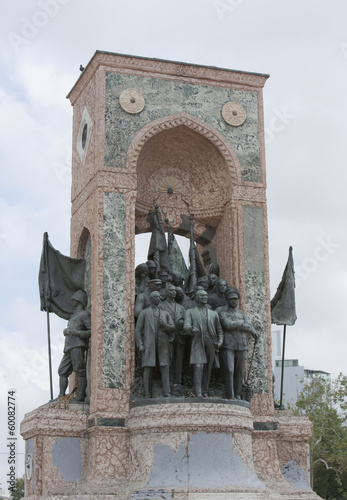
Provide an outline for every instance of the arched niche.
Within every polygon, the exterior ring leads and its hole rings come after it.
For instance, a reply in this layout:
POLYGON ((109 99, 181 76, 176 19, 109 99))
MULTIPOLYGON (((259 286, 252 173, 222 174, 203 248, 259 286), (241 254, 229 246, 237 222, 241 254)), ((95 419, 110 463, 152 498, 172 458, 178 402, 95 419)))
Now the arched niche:
POLYGON ((181 113, 152 122, 141 130, 134 139, 129 149, 128 165, 136 169, 137 179, 136 220, 137 232, 144 232, 150 230, 147 214, 153 209, 154 204, 158 204, 167 215, 174 232, 179 232, 182 227, 181 214, 194 214, 197 234, 202 233, 206 225, 216 228, 223 215, 226 203, 230 200, 233 185, 238 184, 240 177, 240 167, 236 154, 221 134, 203 122, 185 113, 181 113))
POLYGON ((88 307, 90 307, 91 301, 91 277, 92 255, 92 245, 91 236, 89 231, 85 226, 82 231, 79 239, 78 248, 78 258, 83 258, 86 262, 86 268, 85 273, 84 288, 87 293, 88 297, 88 307))
MULTIPOLYGON (((85 226, 82 231, 79 239, 78 248, 78 257, 84 259, 86 263, 85 271, 84 284, 84 290, 86 291, 88 298, 88 303, 87 307, 91 313, 92 305, 92 299, 91 295, 92 291, 92 241, 90 233, 88 229, 85 226)), ((86 364, 87 376, 86 401, 89 402, 91 395, 91 348, 89 348, 87 352, 86 364)), ((77 378, 75 373, 73 373, 69 383, 70 387, 75 386, 77 382, 77 378)))
POLYGON ((231 221, 232 215, 230 209, 234 186, 241 184, 241 169, 235 151, 220 133, 205 123, 185 113, 159 119, 147 125, 136 135, 129 148, 127 163, 128 167, 135 170, 137 175, 137 193, 135 209, 135 222, 137 234, 151 231, 149 213, 153 211, 153 207, 157 203, 169 220, 171 228, 174 233, 189 237, 189 215, 194 214, 194 227, 195 241, 202 247, 210 248, 212 259, 224 260, 224 271, 227 278, 236 278, 235 272, 231 270, 231 255, 225 258, 225 252, 231 249, 220 248, 224 241, 233 242, 236 229, 231 221))

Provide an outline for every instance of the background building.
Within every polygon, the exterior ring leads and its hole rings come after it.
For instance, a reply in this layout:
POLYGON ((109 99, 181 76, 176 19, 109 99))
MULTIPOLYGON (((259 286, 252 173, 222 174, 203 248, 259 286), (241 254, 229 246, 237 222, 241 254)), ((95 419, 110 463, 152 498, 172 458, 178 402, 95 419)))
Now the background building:
MULTIPOLYGON (((283 401, 285 405, 294 405, 305 384, 311 379, 315 377, 320 377, 331 380, 331 374, 321 370, 306 369, 303 365, 299 365, 299 359, 284 359, 284 373, 283 396, 283 401)), ((273 371, 275 379, 274 384, 274 395, 275 401, 280 402, 281 378, 282 361, 281 344, 281 330, 273 330, 272 335, 273 349, 272 353, 273 371)))

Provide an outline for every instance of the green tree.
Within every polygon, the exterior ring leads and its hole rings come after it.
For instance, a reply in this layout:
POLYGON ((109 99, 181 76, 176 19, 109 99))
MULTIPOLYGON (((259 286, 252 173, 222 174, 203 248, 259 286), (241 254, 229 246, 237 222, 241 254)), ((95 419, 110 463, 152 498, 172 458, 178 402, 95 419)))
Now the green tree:
POLYGON ((24 497, 24 476, 20 478, 17 478, 15 481, 15 485, 10 491, 10 496, 11 500, 18 500, 24 497))
POLYGON ((298 399, 294 410, 295 414, 307 415, 313 424, 313 433, 310 444, 311 456, 311 473, 313 477, 313 489, 318 495, 327 500, 347 500, 347 377, 340 373, 337 379, 332 381, 317 377, 311 380, 304 388, 298 399))

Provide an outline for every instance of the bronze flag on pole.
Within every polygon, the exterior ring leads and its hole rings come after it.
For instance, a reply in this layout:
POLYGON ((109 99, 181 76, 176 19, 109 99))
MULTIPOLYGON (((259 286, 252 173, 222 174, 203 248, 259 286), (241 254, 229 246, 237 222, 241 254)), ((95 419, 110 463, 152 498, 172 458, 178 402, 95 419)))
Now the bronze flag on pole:
POLYGON ((295 304, 295 283, 294 264, 292 252, 292 248, 290 245, 288 259, 282 278, 275 295, 271 301, 271 322, 278 325, 284 325, 283 335, 282 352, 281 375, 280 403, 279 408, 284 410, 283 401, 284 373, 285 353, 286 331, 286 327, 294 325, 297 318, 295 304))
POLYGON ((48 237, 48 233, 44 233, 43 242, 43 247, 40 264, 39 275, 39 286, 41 305, 41 311, 53 312, 63 319, 69 319, 73 312, 71 297, 76 291, 84 288, 85 261, 82 259, 76 259, 65 256, 53 247, 50 242, 48 237))
POLYGON ((171 231, 170 224, 168 218, 164 218, 166 223, 168 232, 168 255, 171 271, 174 274, 180 275, 185 282, 188 273, 188 269, 183 256, 180 248, 173 233, 171 231))
POLYGON ((199 254, 194 240, 194 219, 192 215, 190 217, 190 248, 189 253, 190 265, 189 267, 185 285, 185 294, 189 295, 193 294, 197 284, 198 278, 206 275, 205 271, 200 260, 199 254))
POLYGON ((53 401, 52 365, 51 354, 50 329, 49 313, 53 312, 63 319, 69 319, 73 312, 73 307, 71 297, 78 290, 84 290, 85 261, 81 259, 74 259, 63 255, 52 246, 49 240, 47 231, 43 237, 43 248, 40 262, 39 277, 39 286, 41 310, 46 311, 47 321, 48 351, 50 388, 50 396, 53 401))
POLYGON ((271 320, 273 324, 293 326, 297 318, 296 314, 295 299, 295 283, 294 264, 292 251, 292 247, 290 247, 288 260, 280 283, 277 289, 276 293, 271 301, 271 320))
POLYGON ((159 207, 156 204, 155 211, 150 219, 152 228, 152 233, 148 253, 148 260, 154 261, 156 265, 157 271, 164 269, 170 273, 170 265, 169 260, 168 251, 163 224, 159 207))

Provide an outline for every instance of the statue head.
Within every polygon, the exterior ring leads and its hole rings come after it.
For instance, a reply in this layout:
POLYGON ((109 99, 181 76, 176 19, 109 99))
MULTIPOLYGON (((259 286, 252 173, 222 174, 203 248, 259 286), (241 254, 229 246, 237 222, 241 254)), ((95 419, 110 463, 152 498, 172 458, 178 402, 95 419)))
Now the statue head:
POLYGON ((181 287, 176 287, 176 296, 175 298, 176 302, 180 303, 182 302, 184 297, 184 293, 181 287))
POLYGON ((239 298, 239 293, 237 288, 235 287, 229 287, 226 292, 226 299, 228 303, 229 307, 235 308, 237 306, 239 298))
POLYGON ((197 285, 200 286, 205 290, 207 290, 209 287, 209 280, 207 276, 203 276, 199 278, 197 282, 197 285))
POLYGON ((135 269, 135 276, 138 277, 142 275, 143 276, 147 276, 149 275, 149 271, 148 267, 146 263, 140 263, 135 269))
POLYGON ((215 274, 211 274, 211 272, 208 276, 209 284, 211 289, 212 288, 216 285, 218 280, 218 276, 215 274))
POLYGON ((174 284, 169 283, 166 288, 166 293, 167 297, 172 298, 174 299, 176 296, 176 288, 174 284))
POLYGON ((227 288, 227 284, 225 280, 218 280, 217 286, 219 294, 224 294, 227 288))
POLYGON ((197 304, 199 305, 203 305, 207 304, 208 296, 207 292, 204 290, 197 290, 195 294, 195 299, 197 304))
POLYGON ((160 303, 161 299, 159 291, 152 291, 149 296, 151 304, 156 305, 158 305, 160 303))
POLYGON ((148 282, 148 287, 151 292, 160 290, 162 283, 160 279, 153 279, 148 282))
POLYGON ((79 290, 73 294, 71 298, 71 300, 80 303, 86 308, 88 300, 88 298, 87 293, 83 290, 79 290))
POLYGON ((212 274, 217 274, 215 275, 219 276, 219 271, 220 273, 219 266, 216 262, 212 262, 210 265, 209 269, 209 273, 212 274))
POLYGON ((154 261, 150 260, 149 259, 146 263, 148 269, 149 275, 152 278, 154 278, 156 274, 156 265, 154 261))
POLYGON ((158 272, 158 275, 161 281, 164 286, 169 279, 169 272, 167 270, 163 269, 162 269, 158 272))

